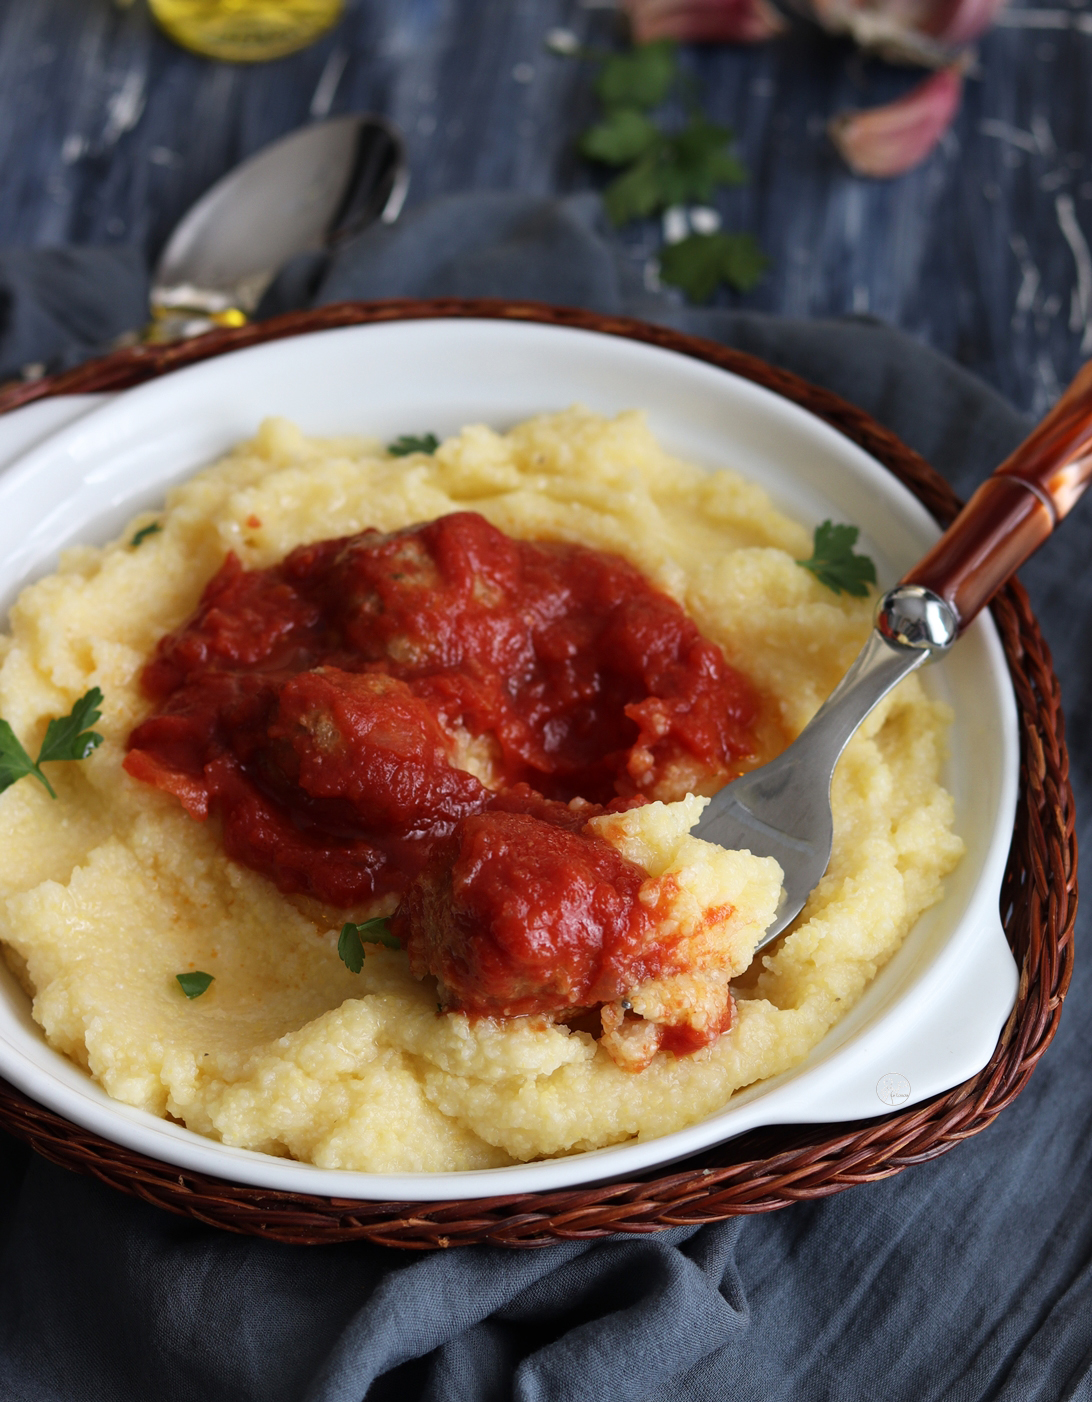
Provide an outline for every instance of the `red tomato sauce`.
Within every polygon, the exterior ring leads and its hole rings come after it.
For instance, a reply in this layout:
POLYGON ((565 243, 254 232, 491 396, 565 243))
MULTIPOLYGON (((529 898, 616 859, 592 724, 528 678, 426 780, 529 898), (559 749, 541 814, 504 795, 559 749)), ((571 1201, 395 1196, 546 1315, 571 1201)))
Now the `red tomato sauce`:
MULTIPOLYGON (((461 821, 451 836, 439 841, 424 872, 409 885, 392 926, 407 948, 413 973, 436 975, 449 1006, 488 1016, 561 1015, 620 999, 640 983, 685 969, 674 943, 656 938, 658 911, 638 899, 648 875, 585 825, 592 817, 640 804, 642 799, 615 799, 607 809, 589 804, 568 805, 541 798, 523 784, 494 797, 489 810, 461 821)), ((660 1045, 684 1053, 712 1041, 728 1023, 701 1034, 686 1026, 664 1029, 660 1045)))
POLYGON ((348 909, 391 891, 405 897, 397 925, 416 968, 437 973, 459 1007, 506 1014, 582 1006, 614 996, 638 970, 643 922, 635 894, 646 874, 582 827, 594 813, 643 801, 674 774, 721 784, 753 755, 757 702, 750 686, 675 604, 623 559, 582 545, 514 540, 474 513, 460 512, 391 535, 373 531, 299 547, 272 568, 248 571, 230 554, 206 588, 194 616, 160 642, 141 679, 155 710, 130 736, 127 772, 176 796, 195 820, 219 814, 227 855, 271 879, 281 889, 348 909), (451 761, 476 742, 489 759, 488 785, 451 761))

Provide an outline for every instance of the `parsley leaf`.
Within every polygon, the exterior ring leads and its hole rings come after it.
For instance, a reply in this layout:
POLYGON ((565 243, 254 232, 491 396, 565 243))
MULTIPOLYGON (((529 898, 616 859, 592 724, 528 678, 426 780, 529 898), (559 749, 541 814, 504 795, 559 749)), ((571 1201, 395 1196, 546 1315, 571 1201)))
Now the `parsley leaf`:
POLYGON ((202 971, 195 971, 176 975, 176 980, 187 998, 191 1000, 204 994, 214 980, 214 976, 202 971))
POLYGON ((343 925, 338 942, 338 955, 352 973, 360 973, 365 956, 364 943, 377 943, 396 950, 401 949, 401 943, 390 931, 389 918, 377 917, 359 924, 347 922, 343 925))
POLYGON ((665 99, 676 75, 676 44, 669 39, 637 46, 624 53, 612 55, 603 66, 596 84, 596 92, 606 108, 625 107, 644 109, 655 107, 665 99))
POLYGON ((747 183, 749 173, 740 161, 729 153, 728 148, 734 138, 732 130, 706 121, 701 115, 694 115, 684 129, 669 138, 667 143, 678 184, 670 193, 669 205, 691 201, 706 202, 719 185, 739 185, 747 183))
POLYGON ((359 974, 362 968, 365 954, 360 936, 359 927, 351 922, 346 922, 341 931, 338 942, 338 954, 351 973, 359 974))
POLYGON ((617 166, 625 165, 646 154, 660 143, 661 137, 657 128, 641 111, 626 107, 610 111, 605 120, 584 133, 579 144, 580 151, 588 158, 605 164, 617 166))
POLYGON ((705 303, 722 282, 740 291, 747 291, 759 280, 769 261, 754 238, 748 234, 693 234, 675 244, 665 247, 661 255, 660 274, 663 281, 682 289, 692 302, 705 303))
POLYGON ((103 693, 96 686, 76 702, 68 716, 50 721, 36 762, 32 760, 6 721, 0 719, 0 793, 26 775, 33 775, 55 799, 56 792, 39 766, 45 762, 60 760, 83 760, 102 742, 103 736, 86 728, 99 719, 103 693))
POLYGON ((701 116, 693 116, 685 128, 674 134, 660 134, 657 139, 634 164, 606 188, 603 202, 615 226, 675 205, 708 201, 717 187, 746 183, 747 170, 727 149, 734 136, 730 130, 705 121, 701 116))
POLYGON ((431 432, 422 436, 402 435, 388 445, 387 451, 390 455, 398 457, 410 455, 419 452, 432 455, 439 446, 439 439, 431 432))
POLYGON ((835 524, 828 519, 815 529, 812 559, 795 561, 813 573, 820 582, 838 594, 845 592, 856 597, 865 597, 868 592, 868 584, 876 583, 876 569, 870 557, 854 554, 852 548, 859 535, 858 527, 846 524, 835 524))
POLYGON ((159 523, 152 523, 137 531, 132 538, 129 545, 134 548, 139 546, 147 537, 153 534, 161 532, 163 528, 159 523))
POLYGON ((666 205, 660 175, 660 150, 658 148, 633 165, 606 188, 603 196, 605 208, 612 223, 617 227, 633 219, 645 217, 666 205))
POLYGON ((36 766, 13 732, 9 723, 0 718, 0 793, 21 778, 32 773, 46 787, 53 797, 56 796, 49 782, 36 766))
POLYGON ((75 703, 69 715, 49 722, 38 758, 38 764, 48 761, 86 759, 102 742, 103 736, 87 728, 100 719, 103 694, 99 688, 94 687, 75 703))

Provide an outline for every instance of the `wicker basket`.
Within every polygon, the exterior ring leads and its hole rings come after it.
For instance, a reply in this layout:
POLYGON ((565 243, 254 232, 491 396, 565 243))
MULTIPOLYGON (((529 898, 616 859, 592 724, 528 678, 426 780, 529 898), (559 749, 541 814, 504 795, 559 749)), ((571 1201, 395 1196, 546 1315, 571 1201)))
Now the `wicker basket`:
MULTIPOLYGON (((991 606, 1010 667, 1019 711, 1022 755, 1019 805, 1001 902, 1001 918, 1020 971, 1018 999, 989 1063, 979 1074, 951 1091, 892 1115, 852 1124, 763 1129, 745 1135, 673 1168, 605 1186, 468 1201, 364 1203, 234 1185, 162 1164, 79 1128, 0 1082, 0 1123, 51 1161, 86 1174, 165 1209, 227 1229, 289 1243, 322 1243, 359 1239, 416 1250, 480 1242, 523 1247, 718 1221, 742 1213, 765 1212, 889 1175, 941 1153, 984 1128, 1019 1094, 1055 1032, 1072 969, 1077 870, 1073 803, 1057 679, 1023 588, 1013 581, 991 606)), ((595 331, 656 345, 722 367, 778 393, 824 419, 889 468, 946 525, 961 505, 947 484, 919 457, 864 413, 826 391, 740 352, 635 321, 527 303, 447 300, 334 305, 174 345, 132 347, 55 377, 0 389, 0 412, 52 395, 121 390, 180 367, 257 343, 330 328, 395 320, 471 317, 531 321, 595 331)))

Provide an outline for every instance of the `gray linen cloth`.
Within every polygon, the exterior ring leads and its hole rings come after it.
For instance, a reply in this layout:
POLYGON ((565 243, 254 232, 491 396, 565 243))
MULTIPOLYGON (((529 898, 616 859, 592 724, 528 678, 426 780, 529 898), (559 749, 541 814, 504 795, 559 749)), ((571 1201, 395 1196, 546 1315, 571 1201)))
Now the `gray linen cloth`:
MULTIPOLYGON (((1021 1098, 988 1130, 937 1160, 825 1200, 713 1227, 522 1253, 480 1246, 418 1256, 360 1244, 298 1249, 235 1236, 171 1216, 52 1166, 7 1140, 0 1161, 0 1396, 37 1402, 190 1401, 332 1402, 416 1398, 441 1402, 699 1402, 730 1397, 735 1402, 1058 1402, 1092 1398, 1092 1044, 1090 972, 1079 962, 1061 1031, 1021 1098)), ((373 227, 328 265, 312 258, 287 269, 267 299, 266 310, 349 297, 470 295, 526 297, 641 315, 757 353, 857 402, 924 454, 965 496, 1029 427, 989 388, 910 338, 874 322, 788 323, 744 312, 695 310, 647 292, 604 235, 595 203, 487 195, 454 197, 418 209, 392 229, 373 227)), ((1088 633, 1092 612, 1087 505, 1022 573, 1056 655, 1065 693, 1080 814, 1092 785, 1088 633)), ((50 276, 0 253, 0 366, 72 362, 114 330, 35 316, 30 305, 50 276)))

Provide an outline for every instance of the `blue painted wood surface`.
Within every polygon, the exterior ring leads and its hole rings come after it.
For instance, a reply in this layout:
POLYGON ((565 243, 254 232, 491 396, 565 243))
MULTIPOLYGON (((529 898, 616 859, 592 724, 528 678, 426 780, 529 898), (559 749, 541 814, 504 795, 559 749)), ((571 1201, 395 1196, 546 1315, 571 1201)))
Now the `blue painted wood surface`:
MULTIPOLYGON (((136 243, 153 258, 177 218, 213 180, 268 141, 319 115, 369 109, 391 117, 406 133, 412 172, 411 201, 465 189, 514 189, 544 193, 595 188, 601 177, 574 153, 574 138, 596 115, 589 65, 548 53, 543 36, 558 25, 597 47, 619 42, 620 17, 587 0, 350 0, 343 22, 316 47, 279 62, 254 67, 217 64, 180 51, 157 32, 140 0, 0 0, 0 244, 136 243)), ((1052 8, 1011 8, 979 46, 979 62, 956 125, 922 168, 884 183, 855 178, 840 164, 825 135, 825 122, 836 110, 878 102, 905 90, 918 75, 864 59, 849 45, 806 30, 759 48, 712 46, 687 51, 685 61, 700 79, 707 113, 733 127, 754 180, 717 200, 727 228, 753 230, 773 260, 769 275, 746 299, 722 292, 724 301, 804 318, 865 311, 901 327, 981 373, 1021 408, 1042 413, 1092 347, 1092 8, 1064 1, 1052 8)), ((655 255, 661 232, 651 223, 627 233, 624 241, 639 267, 655 255)))

